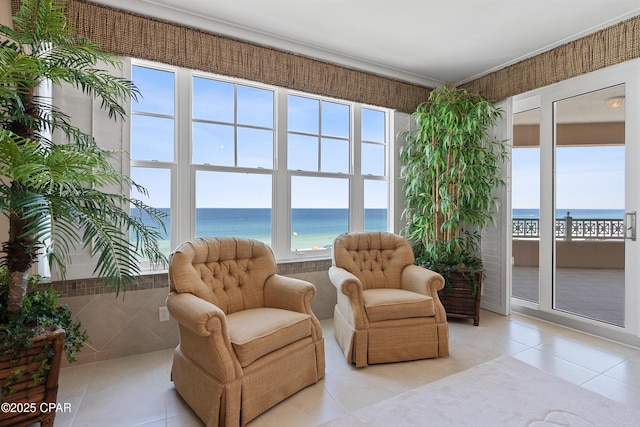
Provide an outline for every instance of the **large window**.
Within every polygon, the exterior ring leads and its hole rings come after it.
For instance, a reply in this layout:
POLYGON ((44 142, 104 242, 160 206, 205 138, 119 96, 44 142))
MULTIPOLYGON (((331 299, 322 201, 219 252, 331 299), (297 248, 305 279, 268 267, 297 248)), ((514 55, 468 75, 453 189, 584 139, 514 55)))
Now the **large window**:
POLYGON ((288 131, 287 138, 288 156, 288 168, 291 172, 291 243, 290 247, 292 251, 304 251, 330 248, 334 238, 339 234, 349 230, 349 180, 342 177, 351 173, 351 105, 289 94, 287 103, 288 131))
MULTIPOLYGON (((132 67, 132 79, 144 95, 131 103, 131 170, 130 174, 133 180, 147 189, 149 194, 143 194, 133 191, 132 197, 137 198, 149 205, 162 210, 167 214, 165 225, 167 231, 159 246, 167 256, 172 249, 171 240, 171 187, 175 162, 175 75, 174 71, 138 66, 132 67)), ((132 216, 141 216, 140 212, 132 207, 132 216)))
POLYGON ((389 197, 389 189, 387 177, 388 171, 387 138, 388 134, 384 111, 363 108, 361 116, 361 173, 364 177, 363 189, 364 205, 364 230, 369 231, 384 231, 389 229, 388 215, 389 197))
POLYGON ((168 252, 181 242, 196 236, 234 236, 254 238, 270 245, 280 260, 301 257, 328 256, 334 239, 338 234, 352 230, 388 230, 390 222, 389 169, 389 110, 315 96, 273 87, 134 60, 132 78, 144 96, 132 105, 131 137, 132 175, 150 190, 149 205, 167 210, 171 218, 167 223, 172 230, 164 245, 168 252))
POLYGON ((193 163, 225 166, 273 169, 274 153, 274 96, 273 91, 215 80, 211 78, 193 77, 192 88, 192 131, 193 163))
POLYGON ((217 236, 231 236, 253 238, 271 245, 272 223, 272 178, 270 174, 262 174, 242 173, 202 170, 197 170, 195 188, 196 194, 195 233, 196 237, 217 236))

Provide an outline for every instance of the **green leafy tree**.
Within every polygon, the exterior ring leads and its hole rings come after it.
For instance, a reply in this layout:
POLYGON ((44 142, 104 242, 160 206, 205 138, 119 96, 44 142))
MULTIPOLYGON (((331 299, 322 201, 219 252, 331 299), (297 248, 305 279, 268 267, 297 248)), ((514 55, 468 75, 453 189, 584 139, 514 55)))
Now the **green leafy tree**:
POLYGON ((132 187, 142 194, 147 192, 114 167, 122 153, 100 148, 93 137, 72 124, 71 119, 48 98, 38 95, 39 85, 46 80, 53 85, 69 85, 100 101, 101 108, 114 120, 125 119, 125 104, 140 94, 130 80, 111 75, 108 68, 121 66, 119 58, 101 50, 67 24, 64 1, 50 0, 23 0, 11 28, 0 25, 0 100, 0 209, 9 219, 9 237, 2 247, 2 263, 8 270, 6 311, 13 314, 20 310, 27 287, 29 270, 41 252, 45 254, 52 268, 57 269, 63 279, 71 251, 77 245, 88 248, 97 261, 94 273, 119 292, 136 283, 140 270, 138 259, 143 257, 156 264, 166 265, 166 258, 159 249, 158 242, 164 232, 163 213, 125 195, 132 187), (128 213, 129 205, 137 208, 154 223, 147 227, 141 219, 128 213), (59 135, 61 143, 54 143, 53 135, 59 135))
POLYGON ((467 268, 472 271, 482 266, 479 250, 480 238, 479 232, 494 220, 494 213, 498 203, 493 193, 494 189, 505 184, 501 170, 501 163, 506 160, 508 152, 505 142, 489 137, 489 129, 496 124, 502 113, 492 102, 465 89, 456 89, 445 86, 431 92, 427 101, 419 106, 413 114, 416 124, 416 130, 404 134, 404 143, 400 151, 403 164, 401 171, 406 204, 403 216, 407 222, 403 232, 405 236, 417 242, 417 257, 419 262, 446 275, 446 269, 467 268))

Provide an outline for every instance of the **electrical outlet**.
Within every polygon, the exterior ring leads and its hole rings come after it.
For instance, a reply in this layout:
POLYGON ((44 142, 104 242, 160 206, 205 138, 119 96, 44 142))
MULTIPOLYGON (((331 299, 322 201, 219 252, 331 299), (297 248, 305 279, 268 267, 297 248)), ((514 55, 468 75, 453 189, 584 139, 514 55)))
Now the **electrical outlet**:
POLYGON ((159 321, 162 322, 169 321, 170 319, 170 315, 168 310, 167 307, 159 307, 159 321))

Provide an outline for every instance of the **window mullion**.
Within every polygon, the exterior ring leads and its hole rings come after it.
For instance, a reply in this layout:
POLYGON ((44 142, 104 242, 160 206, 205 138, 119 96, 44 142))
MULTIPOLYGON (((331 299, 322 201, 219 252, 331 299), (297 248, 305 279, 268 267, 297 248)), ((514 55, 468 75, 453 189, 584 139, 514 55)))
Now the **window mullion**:
POLYGON ((234 166, 237 167, 238 165, 238 139, 239 135, 238 128, 238 85, 234 83, 234 127, 233 125, 234 131, 234 166))
POLYGON ((354 104, 352 110, 351 142, 350 177, 350 231, 360 231, 364 229, 364 182, 361 173, 362 168, 361 161, 362 136, 361 125, 362 124, 361 115, 362 109, 360 104, 354 104))
POLYGON ((288 104, 288 91, 284 89, 276 89, 276 116, 275 131, 276 139, 275 148, 276 152, 274 180, 273 179, 272 230, 272 235, 273 249, 277 258, 287 257, 290 252, 291 243, 289 231, 291 226, 291 204, 290 189, 291 181, 287 165, 287 147, 288 133, 287 124, 288 116, 287 112, 288 104))
POLYGON ((317 171, 322 171, 322 131, 323 109, 323 105, 322 101, 318 101, 319 106, 318 111, 318 130, 317 153, 317 171))
POLYGON ((179 68, 176 72, 176 95, 175 106, 176 134, 174 142, 175 146, 177 171, 174 181, 176 187, 172 189, 172 212, 176 212, 173 229, 175 246, 181 242, 191 239, 195 234, 195 187, 194 172, 191 167, 191 157, 192 153, 191 142, 191 131, 192 127, 191 118, 192 74, 187 70, 179 68))

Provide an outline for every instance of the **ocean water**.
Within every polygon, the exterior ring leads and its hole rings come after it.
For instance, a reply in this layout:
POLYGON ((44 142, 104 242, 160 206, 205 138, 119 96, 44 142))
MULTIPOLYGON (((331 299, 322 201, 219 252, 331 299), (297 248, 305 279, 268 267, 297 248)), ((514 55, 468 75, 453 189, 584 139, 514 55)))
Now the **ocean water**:
MULTIPOLYGON (((198 208, 196 212, 196 237, 215 236, 230 236, 254 238, 271 245, 272 209, 212 208, 198 208)), ((292 209, 292 231, 291 242, 292 250, 318 249, 331 246, 336 236, 348 230, 348 209, 292 209)), ((387 209, 365 209, 365 229, 370 230, 387 230, 387 209)), ((166 235, 165 240, 161 242, 162 249, 168 253, 169 241, 166 235)), ((169 215, 164 221, 169 230, 171 219, 169 215)), ((132 209, 132 216, 140 214, 132 209)), ((162 210, 169 214, 168 209, 162 210)))
MULTIPOLYGON (((575 219, 624 219, 624 209, 556 209, 556 219, 561 219, 567 216, 568 211, 571 217, 575 219)), ((512 214, 513 218, 518 218, 522 219, 529 218, 539 218, 539 209, 512 209, 512 214)))
MULTIPOLYGON (((196 212, 196 237, 215 236, 230 236, 254 238, 271 246, 271 209, 252 209, 230 208, 223 209, 209 208, 198 208, 196 212)), ((301 250, 325 248, 331 246, 336 236, 348 230, 348 209, 292 209, 292 231, 291 242, 292 250, 301 250)), ((566 216, 568 211, 574 219, 624 219, 624 209, 557 209, 556 216, 559 220, 566 216)), ((387 209, 365 209, 365 230, 387 230, 387 209)), ((513 209, 513 218, 539 218, 539 209, 513 209)), ((162 251, 168 254, 171 250, 168 234, 160 243, 162 251)), ((170 215, 164 220, 169 231, 171 219, 170 215)), ((139 212, 132 210, 132 215, 139 216, 139 212)), ((162 210, 169 215, 169 209, 162 210)))

